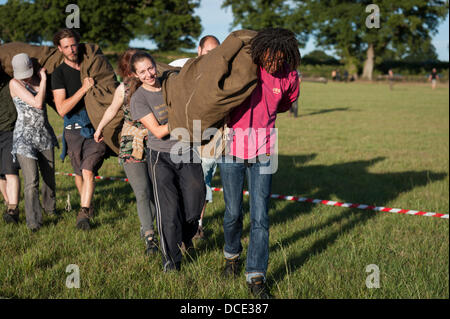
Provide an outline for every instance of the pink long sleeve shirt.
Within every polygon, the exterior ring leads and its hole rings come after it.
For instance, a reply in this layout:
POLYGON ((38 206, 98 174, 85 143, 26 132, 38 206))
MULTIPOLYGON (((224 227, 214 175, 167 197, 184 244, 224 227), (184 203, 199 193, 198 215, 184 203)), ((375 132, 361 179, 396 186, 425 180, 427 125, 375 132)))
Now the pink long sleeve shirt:
POLYGON ((231 130, 228 139, 231 141, 228 155, 243 159, 251 159, 261 155, 266 155, 273 154, 276 137, 275 121, 278 113, 288 111, 299 95, 299 79, 297 71, 290 71, 286 68, 285 70, 272 75, 260 67, 258 73, 258 84, 250 96, 239 106, 232 111, 230 115, 230 119, 227 124, 231 130))

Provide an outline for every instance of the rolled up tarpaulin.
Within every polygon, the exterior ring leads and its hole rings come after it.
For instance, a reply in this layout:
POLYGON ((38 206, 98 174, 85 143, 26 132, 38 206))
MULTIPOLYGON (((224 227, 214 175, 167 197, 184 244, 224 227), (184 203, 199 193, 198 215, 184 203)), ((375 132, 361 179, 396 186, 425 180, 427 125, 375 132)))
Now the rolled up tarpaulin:
POLYGON ((201 143, 201 135, 209 127, 220 127, 225 116, 234 108, 242 104, 247 97, 251 94, 257 83, 257 66, 253 62, 249 50, 250 46, 249 42, 256 35, 256 31, 246 30, 240 30, 231 33, 222 44, 207 54, 188 61, 179 72, 168 71, 167 76, 162 82, 164 99, 168 107, 168 113, 169 129, 184 128, 189 132, 189 142, 201 143), (201 120, 201 133, 194 137, 193 127, 194 120, 201 120))
MULTIPOLYGON (((81 81, 86 77, 92 77, 96 84, 88 91, 84 98, 87 111, 92 124, 96 129, 105 111, 112 101, 115 90, 118 84, 113 68, 102 52, 98 45, 81 43, 79 47, 79 54, 81 57, 81 68, 80 73, 81 81)), ((48 97, 46 101, 50 105, 54 106, 51 90, 51 75, 56 67, 62 63, 63 59, 62 53, 55 47, 30 45, 30 44, 19 42, 11 42, 0 46, 0 57, 1 69, 12 78, 13 72, 11 61, 13 56, 19 53, 27 53, 33 61, 37 71, 41 67, 45 67, 48 75, 47 89, 48 97)), ((119 149, 120 133, 122 127, 123 113, 121 109, 114 118, 105 128, 103 132, 104 141, 112 151, 118 154, 119 149)))

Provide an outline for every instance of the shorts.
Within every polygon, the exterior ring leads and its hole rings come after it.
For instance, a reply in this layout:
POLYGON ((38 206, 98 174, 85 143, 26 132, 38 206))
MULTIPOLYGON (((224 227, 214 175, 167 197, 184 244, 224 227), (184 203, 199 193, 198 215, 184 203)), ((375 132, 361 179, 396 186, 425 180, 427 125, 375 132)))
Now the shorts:
POLYGON ((99 170, 103 163, 107 148, 106 144, 103 142, 98 143, 92 138, 86 138, 81 135, 81 129, 64 129, 64 135, 67 145, 67 150, 75 174, 81 176, 83 169, 90 171, 97 175, 99 170))
POLYGON ((5 178, 4 175, 19 175, 20 166, 18 162, 19 161, 13 162, 13 158, 11 153, 12 149, 13 139, 13 131, 7 132, 0 132, 0 178, 3 179, 5 178))

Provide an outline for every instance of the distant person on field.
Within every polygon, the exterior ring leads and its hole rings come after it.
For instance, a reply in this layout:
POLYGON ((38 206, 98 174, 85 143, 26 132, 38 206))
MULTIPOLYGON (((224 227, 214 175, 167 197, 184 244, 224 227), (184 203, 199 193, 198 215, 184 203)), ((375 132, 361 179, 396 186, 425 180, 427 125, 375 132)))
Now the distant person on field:
POLYGON ((0 71, 0 151, 0 189, 3 196, 6 208, 3 214, 3 219, 8 223, 17 223, 19 218, 19 210, 18 206, 19 200, 20 183, 19 172, 20 166, 18 162, 13 162, 13 157, 11 153, 13 144, 13 132, 17 118, 17 114, 15 106, 11 97, 8 83, 10 79, 6 74, 0 71))
POLYGON ((155 211, 156 211, 153 195, 153 189, 151 181, 149 167, 147 163, 145 150, 148 146, 148 131, 140 121, 135 121, 131 118, 130 101, 133 94, 142 83, 132 75, 130 64, 131 57, 138 51, 134 49, 128 49, 120 56, 118 64, 118 71, 119 75, 123 81, 116 89, 112 103, 105 112, 100 122, 94 135, 95 142, 100 143, 103 139, 102 133, 104 128, 116 115, 121 108, 124 115, 124 122, 121 134, 119 154, 119 162, 123 167, 136 198, 137 211, 141 226, 141 234, 144 238, 146 245, 146 254, 152 254, 158 251, 154 228, 155 211))
POLYGON ((434 90, 436 88, 437 80, 439 80, 439 76, 436 69, 437 68, 433 68, 431 73, 429 77, 429 80, 432 84, 432 89, 434 90))
POLYGON ((9 82, 10 92, 17 111, 17 119, 13 134, 13 147, 11 152, 15 161, 19 162, 23 173, 26 221, 28 228, 35 232, 42 226, 42 215, 39 197, 39 170, 43 181, 41 188, 43 208, 49 215, 54 215, 56 208, 56 196, 54 148, 58 143, 52 127, 48 121, 46 103, 45 103, 47 79, 45 68, 40 69, 38 74, 34 72, 32 62, 28 55, 24 53, 13 56, 12 63, 15 77, 9 82))
POLYGON ((51 80, 53 94, 57 112, 64 120, 64 126, 62 143, 63 145, 62 160, 68 152, 75 175, 75 183, 81 198, 81 208, 76 219, 76 227, 85 230, 90 229, 90 220, 94 214, 92 203, 95 186, 95 177, 103 162, 108 147, 104 142, 96 143, 94 137, 95 130, 88 115, 84 101, 84 96, 94 85, 94 80, 91 76, 81 80, 80 71, 82 62, 78 50, 80 35, 72 29, 63 29, 54 35, 53 42, 64 56, 64 62, 53 71, 51 80))
POLYGON ((389 69, 388 74, 388 78, 390 90, 393 90, 394 80, 394 74, 392 70, 393 69, 389 69))
POLYGON ((335 81, 336 81, 337 75, 337 74, 336 70, 332 70, 331 75, 332 80, 335 81))
MULTIPOLYGON (((205 235, 203 229, 203 218, 207 203, 212 202, 212 193, 211 182, 216 170, 217 165, 216 160, 214 156, 207 156, 210 154, 201 154, 201 158, 204 177, 206 188, 206 199, 205 204, 203 208, 199 222, 199 226, 197 232, 194 237, 194 239, 204 239, 205 235)), ((220 41, 216 37, 212 35, 207 35, 202 37, 199 43, 197 50, 198 56, 201 56, 206 54, 215 48, 220 45, 220 41)), ((169 65, 176 66, 182 66, 190 59, 179 59, 170 63, 169 65)))
POLYGON ((349 82, 348 81, 349 74, 347 70, 344 71, 343 79, 345 82, 349 82))

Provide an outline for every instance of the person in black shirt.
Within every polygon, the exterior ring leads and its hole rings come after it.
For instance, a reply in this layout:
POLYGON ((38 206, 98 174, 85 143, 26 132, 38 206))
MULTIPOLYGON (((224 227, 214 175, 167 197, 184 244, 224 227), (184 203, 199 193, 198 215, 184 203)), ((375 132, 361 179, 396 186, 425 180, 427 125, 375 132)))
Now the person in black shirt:
POLYGON ((0 106, 1 110, 0 115, 0 190, 3 196, 6 208, 3 214, 3 219, 8 223, 17 223, 19 216, 19 207, 18 209, 20 185, 19 172, 20 166, 18 162, 14 162, 11 152, 13 143, 13 132, 17 116, 17 112, 11 97, 8 84, 10 79, 7 75, 0 70, 0 106))
POLYGON ((75 182, 80 195, 81 207, 76 220, 77 228, 86 230, 90 228, 90 220, 93 216, 92 200, 95 186, 95 177, 103 162, 106 151, 106 146, 104 142, 96 143, 93 137, 95 132, 88 115, 84 102, 84 96, 94 84, 93 78, 89 77, 85 78, 81 82, 80 71, 81 62, 78 55, 79 34, 71 29, 64 29, 55 34, 53 41, 55 45, 64 56, 64 62, 53 71, 52 78, 52 89, 57 112, 64 119, 63 146, 61 157, 63 160, 68 152, 72 166, 76 175, 75 182))
POLYGON ((432 85, 432 86, 433 91, 436 87, 436 83, 439 78, 436 68, 433 68, 431 73, 429 77, 429 81, 431 81, 432 85))

